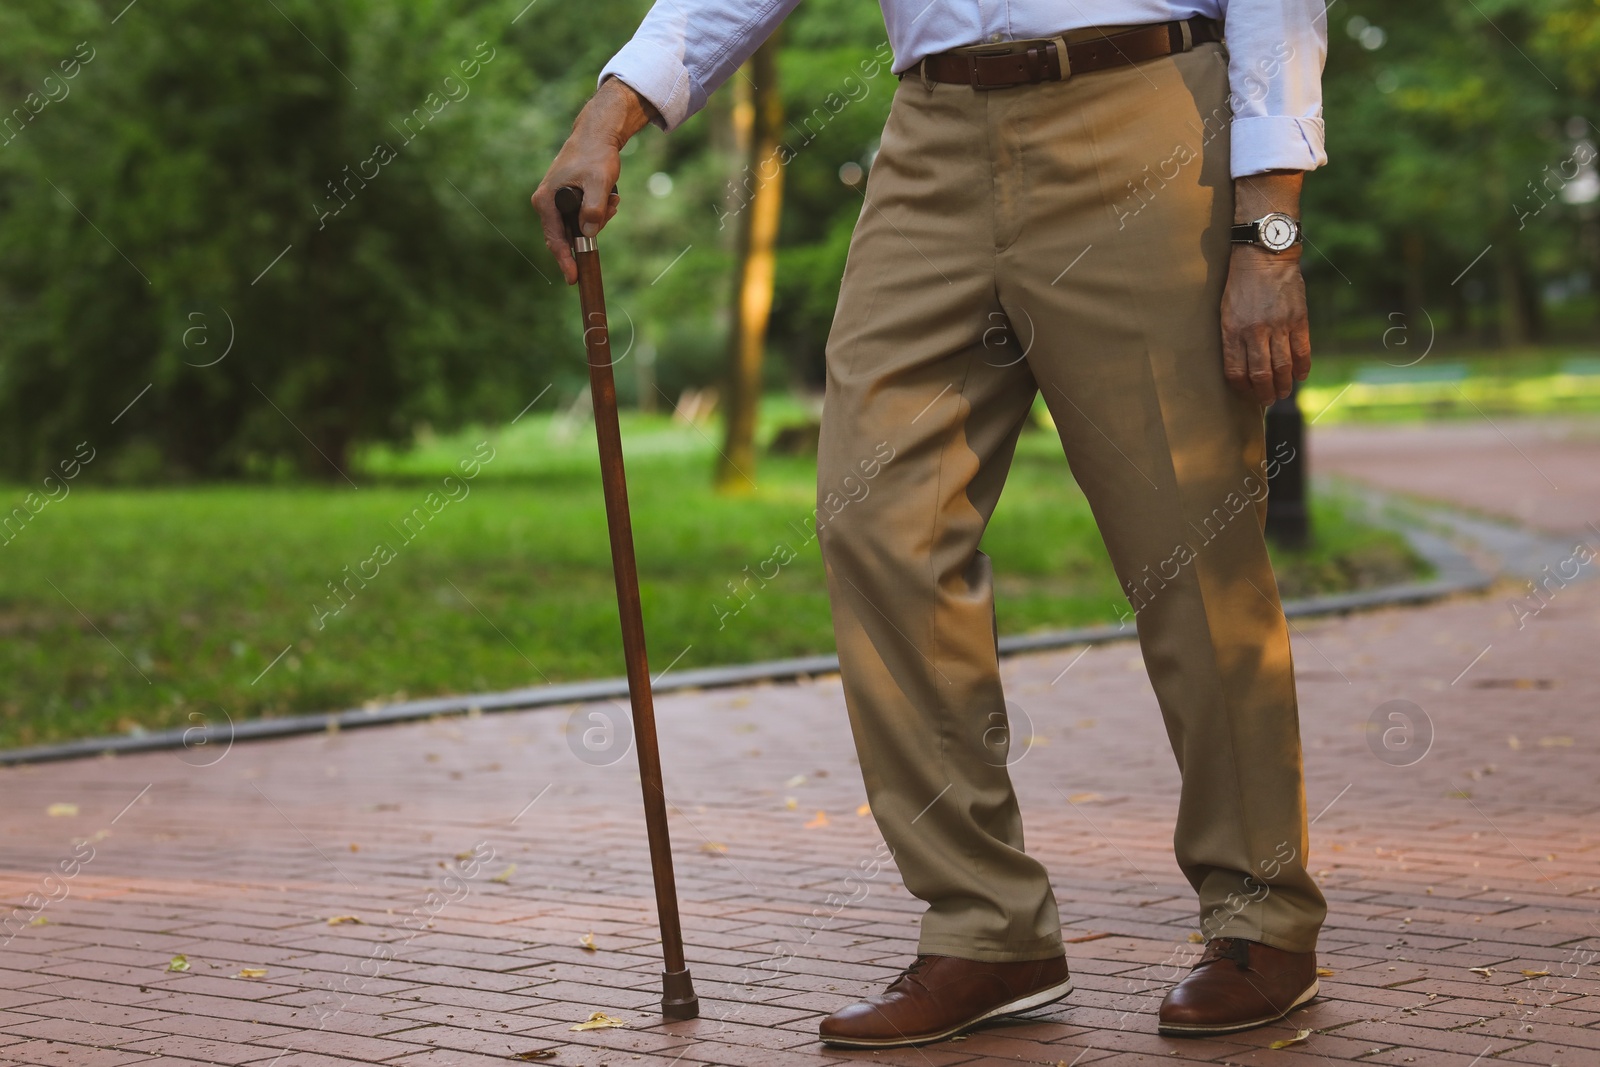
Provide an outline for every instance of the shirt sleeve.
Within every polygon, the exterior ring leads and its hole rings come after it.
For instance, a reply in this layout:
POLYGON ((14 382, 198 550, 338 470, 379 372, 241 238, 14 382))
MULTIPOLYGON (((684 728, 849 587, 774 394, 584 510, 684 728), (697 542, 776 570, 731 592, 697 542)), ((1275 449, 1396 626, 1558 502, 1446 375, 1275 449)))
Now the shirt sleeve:
POLYGON ((1233 114, 1231 126, 1231 167, 1234 178, 1279 169, 1309 171, 1326 163, 1321 83, 1327 48, 1327 13, 1324 0, 1234 0, 1223 5, 1229 60, 1230 103, 1233 114))
POLYGON ((671 132, 704 106, 709 95, 734 73, 800 1, 797 0, 656 0, 635 35, 602 69, 599 82, 614 75, 650 102, 660 114, 662 128, 671 132))

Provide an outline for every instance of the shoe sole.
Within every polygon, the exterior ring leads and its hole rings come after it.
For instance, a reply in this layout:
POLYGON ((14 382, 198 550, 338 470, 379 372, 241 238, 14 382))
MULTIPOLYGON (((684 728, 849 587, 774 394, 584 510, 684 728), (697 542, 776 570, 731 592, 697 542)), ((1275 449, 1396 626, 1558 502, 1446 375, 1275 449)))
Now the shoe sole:
POLYGON ((1308 988, 1281 1012, 1244 1022, 1208 1025, 1158 1023, 1158 1033, 1163 1036, 1178 1037, 1189 1037, 1231 1034, 1256 1028, 1281 1020, 1296 1008, 1308 1002, 1318 995, 1320 982, 1315 978, 1308 988))
POLYGON ((821 1041, 830 1047, 876 1049, 917 1046, 948 1039, 1000 1017, 1017 1014, 1059 1001, 1072 993, 1072 984, 1071 978, 1003 1004, 946 1030, 931 1034, 883 1039, 836 1037, 821 1037, 821 1041))

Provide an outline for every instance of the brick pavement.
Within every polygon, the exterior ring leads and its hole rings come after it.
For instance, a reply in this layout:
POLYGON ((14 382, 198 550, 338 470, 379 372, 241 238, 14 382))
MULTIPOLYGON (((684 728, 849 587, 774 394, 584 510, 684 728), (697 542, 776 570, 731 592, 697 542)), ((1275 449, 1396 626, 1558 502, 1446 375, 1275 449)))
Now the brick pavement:
MULTIPOLYGON (((1004 669, 1019 719, 1012 758, 1031 846, 1054 873, 1078 988, 1065 1004, 951 1043, 880 1054, 827 1052, 813 1040, 818 1016, 887 980, 912 953, 918 907, 882 860, 852 755, 837 679, 669 696, 659 706, 689 958, 704 1007, 701 1020, 664 1025, 657 1014, 659 956, 632 754, 604 767, 576 758, 593 708, 550 710, 0 771, 0 900, 20 909, 31 892, 55 899, 38 912, 17 911, 0 954, 0 1065, 236 1064, 317 1067, 357 1063, 481 1067, 544 1048, 559 1065, 784 1067, 855 1061, 926 1067, 985 1061, 1075 1065, 1186 1061, 1307 1066, 1354 1062, 1431 1065, 1600 1063, 1600 870, 1593 771, 1599 739, 1600 582, 1562 588, 1520 629, 1507 601, 1514 593, 1295 625, 1314 838, 1312 859, 1333 904, 1322 952, 1324 996, 1279 1026, 1222 1039, 1180 1042, 1155 1036, 1153 1011, 1172 976, 1196 953, 1193 900, 1169 853, 1177 777, 1134 645, 1119 644, 1011 659, 1004 669), (1384 747, 1368 723, 1381 703, 1414 701, 1412 747, 1384 747), (628 1026, 572 1032, 596 1010, 628 1026), (1309 1039, 1281 1051, 1267 1047, 1304 1029, 1309 1039)), ((1513 472, 1497 434, 1410 463, 1412 483, 1438 492, 1452 463, 1513 472)), ((1570 516, 1600 518, 1600 488, 1590 484, 1570 516)), ((1532 460, 1557 465, 1532 435, 1516 441, 1532 460)))
POLYGON ((1600 520, 1595 504, 1600 498, 1600 420, 1552 418, 1518 420, 1498 416, 1437 423, 1368 426, 1336 425, 1315 428, 1310 461, 1315 471, 1350 475, 1374 486, 1419 495, 1506 518, 1537 529, 1564 534, 1600 520))

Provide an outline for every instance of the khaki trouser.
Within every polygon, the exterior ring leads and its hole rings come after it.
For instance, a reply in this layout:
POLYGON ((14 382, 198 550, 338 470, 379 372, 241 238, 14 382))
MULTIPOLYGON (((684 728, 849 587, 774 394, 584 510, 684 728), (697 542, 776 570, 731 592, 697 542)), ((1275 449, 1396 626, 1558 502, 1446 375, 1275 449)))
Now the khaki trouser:
POLYGON ((1142 650, 1183 780, 1175 838, 1177 861, 1199 895, 1201 930, 1310 951, 1327 906, 1305 867, 1307 834, 1296 704, 1287 628, 1262 536, 1265 464, 1262 408, 1228 390, 1222 372, 1218 318, 1232 223, 1224 51, 1205 44, 1189 53, 1050 83, 992 91, 923 82, 914 71, 900 82, 868 184, 827 349, 828 376, 819 465, 822 537, 847 706, 872 809, 909 890, 927 902, 919 951, 993 961, 1039 958, 1061 952, 1058 912, 1046 870, 1025 852, 1019 809, 1005 763, 990 561, 978 548, 1037 390, 1049 405, 1075 478, 1091 505, 1117 572, 1135 607, 1142 650))

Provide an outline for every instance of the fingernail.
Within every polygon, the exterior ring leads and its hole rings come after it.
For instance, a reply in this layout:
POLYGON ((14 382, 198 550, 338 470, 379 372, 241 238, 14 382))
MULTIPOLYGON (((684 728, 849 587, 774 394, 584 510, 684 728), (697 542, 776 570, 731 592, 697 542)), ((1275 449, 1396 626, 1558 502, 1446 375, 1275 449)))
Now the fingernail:
POLYGON ((594 223, 586 223, 581 226, 581 231, 585 237, 594 238, 598 232, 599 226, 594 223))

